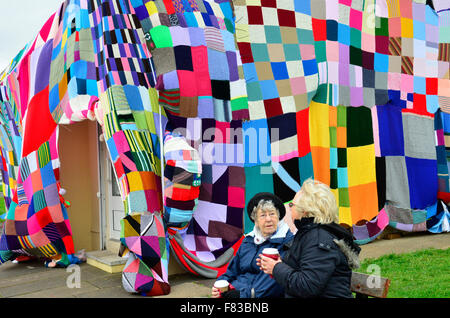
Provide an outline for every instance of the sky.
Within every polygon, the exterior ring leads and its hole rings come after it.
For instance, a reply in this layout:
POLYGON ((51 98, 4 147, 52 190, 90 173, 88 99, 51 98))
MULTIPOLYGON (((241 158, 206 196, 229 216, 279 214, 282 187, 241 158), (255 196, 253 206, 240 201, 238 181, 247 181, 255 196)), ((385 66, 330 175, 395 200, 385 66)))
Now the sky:
POLYGON ((43 25, 52 14, 58 10, 60 5, 65 0, 0 0, 0 72, 6 68, 9 63, 24 46, 35 38, 43 25))

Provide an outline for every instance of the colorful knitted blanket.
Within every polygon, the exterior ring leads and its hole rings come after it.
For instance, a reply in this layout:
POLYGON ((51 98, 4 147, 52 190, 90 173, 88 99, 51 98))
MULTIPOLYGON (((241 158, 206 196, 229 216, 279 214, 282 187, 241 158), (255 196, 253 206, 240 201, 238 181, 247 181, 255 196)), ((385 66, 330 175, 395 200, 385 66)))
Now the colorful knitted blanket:
POLYGON ((121 241, 130 256, 124 274, 124 289, 148 295, 169 293, 167 270, 169 246, 181 265, 196 275, 216 277, 223 273, 245 234, 254 227, 244 211, 248 200, 257 192, 273 192, 285 202, 290 201, 306 179, 313 178, 328 184, 338 199, 340 223, 352 228, 356 241, 361 244, 372 242, 388 225, 404 231, 448 232, 450 215, 444 197, 449 193, 448 156, 450 125, 450 5, 448 1, 398 0, 66 0, 55 14, 50 17, 34 40, 25 46, 0 75, 0 131, 3 190, 7 211, 0 243, 0 261, 4 262, 22 254, 56 259, 65 264, 75 262, 72 233, 60 187, 58 146, 58 126, 89 119, 100 123, 125 207, 121 241))

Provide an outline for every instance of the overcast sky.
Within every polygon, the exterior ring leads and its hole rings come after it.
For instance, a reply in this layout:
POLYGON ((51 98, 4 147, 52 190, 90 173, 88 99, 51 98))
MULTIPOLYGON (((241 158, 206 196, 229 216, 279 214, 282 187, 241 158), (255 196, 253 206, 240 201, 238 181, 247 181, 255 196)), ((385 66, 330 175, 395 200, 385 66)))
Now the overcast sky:
POLYGON ((63 0, 0 0, 0 72, 5 69, 8 64, 15 56, 28 42, 33 40, 49 17, 58 9, 63 0))

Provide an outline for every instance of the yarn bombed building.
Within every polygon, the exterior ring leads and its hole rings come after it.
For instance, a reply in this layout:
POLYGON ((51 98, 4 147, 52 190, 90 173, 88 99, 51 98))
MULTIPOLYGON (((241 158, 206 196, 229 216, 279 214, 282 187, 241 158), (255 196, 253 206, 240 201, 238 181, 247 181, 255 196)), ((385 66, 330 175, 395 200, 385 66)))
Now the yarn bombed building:
MULTIPOLYGON (((111 209, 109 235, 121 241, 120 252, 129 256, 123 272, 124 289, 148 295, 169 294, 170 286, 168 279, 169 249, 184 269, 198 276, 217 277, 223 272, 252 223, 244 212, 248 199, 258 192, 272 192, 288 203, 305 180, 312 177, 329 185, 338 200, 340 223, 351 228, 359 245, 373 241, 388 225, 402 231, 449 231, 447 204, 449 191, 448 156, 450 121, 450 1, 401 0, 66 0, 44 24, 37 37, 23 48, 0 75, 2 181, 7 211, 0 243, 0 262, 5 262, 23 254, 52 259, 62 266, 78 261, 75 255, 77 232, 70 227, 78 216, 80 231, 99 221, 69 211, 84 202, 95 209, 111 209), (73 199, 69 209, 62 188, 68 188, 67 194, 83 192, 86 196, 73 199), (110 180, 109 203, 102 204, 105 179, 110 180), (84 161, 69 163, 71 158, 88 153, 84 161), (69 188, 64 177, 80 181, 69 188), (80 134, 76 142, 68 132, 77 130, 80 134), (112 209, 114 199, 120 208, 112 209)), ((88 232, 93 241, 103 238, 102 229, 88 232)))

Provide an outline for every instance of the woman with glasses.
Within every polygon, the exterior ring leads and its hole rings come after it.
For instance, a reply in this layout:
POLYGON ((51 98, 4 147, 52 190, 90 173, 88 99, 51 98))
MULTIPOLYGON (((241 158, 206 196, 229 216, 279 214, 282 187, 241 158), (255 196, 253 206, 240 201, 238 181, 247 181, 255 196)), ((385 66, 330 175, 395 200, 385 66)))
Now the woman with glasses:
POLYGON ((339 297, 346 298, 353 297, 350 288, 352 269, 359 267, 358 256, 360 249, 354 242, 351 233, 338 224, 338 209, 335 197, 328 186, 308 178, 303 184, 300 190, 289 205, 291 212, 292 221, 298 230, 288 251, 282 259, 276 261, 262 255, 258 260, 258 264, 264 273, 273 275, 274 279, 284 288, 287 297, 339 297))
POLYGON ((285 215, 286 211, 283 202, 276 196, 270 193, 257 193, 249 202, 247 206, 247 212, 255 225, 253 231, 246 235, 239 248, 235 256, 230 263, 225 273, 218 278, 218 280, 227 280, 230 284, 230 290, 221 294, 218 289, 212 286, 212 297, 238 298, 284 297, 284 293, 283 288, 273 279, 268 275, 260 271, 257 261, 258 255, 261 254, 264 248, 277 248, 281 256, 286 252, 282 247, 294 237, 288 226, 282 219, 285 215))

